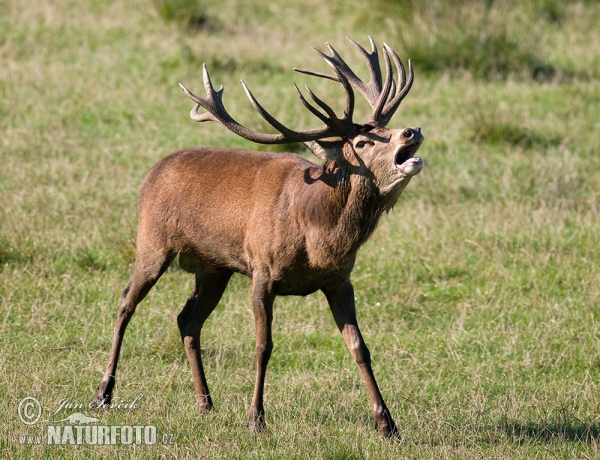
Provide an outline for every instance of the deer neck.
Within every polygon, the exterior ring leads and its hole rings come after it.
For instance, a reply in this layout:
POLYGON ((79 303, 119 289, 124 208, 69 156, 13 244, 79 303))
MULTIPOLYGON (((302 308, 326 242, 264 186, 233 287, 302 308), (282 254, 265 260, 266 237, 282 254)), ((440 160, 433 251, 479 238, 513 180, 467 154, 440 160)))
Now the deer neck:
POLYGON ((371 180, 363 175, 353 173, 351 168, 342 167, 333 162, 327 162, 323 167, 310 196, 305 201, 305 221, 307 225, 307 247, 311 261, 315 265, 325 265, 329 266, 354 260, 356 252, 374 231, 382 214, 386 209, 382 202, 380 194, 371 180))

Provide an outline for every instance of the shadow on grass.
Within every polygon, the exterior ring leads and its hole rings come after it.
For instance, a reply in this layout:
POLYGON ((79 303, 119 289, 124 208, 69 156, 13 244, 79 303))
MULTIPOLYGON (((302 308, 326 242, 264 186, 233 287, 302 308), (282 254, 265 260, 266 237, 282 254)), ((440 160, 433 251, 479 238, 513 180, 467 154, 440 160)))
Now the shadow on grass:
POLYGON ((596 422, 570 421, 544 423, 530 423, 508 422, 502 426, 502 430, 517 443, 525 439, 529 439, 544 442, 554 441, 591 443, 600 441, 600 425, 596 422))

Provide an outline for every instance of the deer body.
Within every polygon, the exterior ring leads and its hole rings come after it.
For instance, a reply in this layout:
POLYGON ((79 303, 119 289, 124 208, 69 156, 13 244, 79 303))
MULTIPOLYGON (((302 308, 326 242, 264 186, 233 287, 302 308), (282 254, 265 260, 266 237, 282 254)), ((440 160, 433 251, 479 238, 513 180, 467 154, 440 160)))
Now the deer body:
POLYGON ((142 188, 139 206, 145 219, 139 223, 148 232, 159 232, 164 235, 161 246, 170 246, 173 252, 185 251, 181 258, 192 273, 200 263, 208 269, 233 271, 252 277, 255 272, 266 273, 278 285, 277 294, 293 294, 306 295, 320 288, 312 283, 306 283, 307 279, 321 280, 324 272, 337 271, 347 266, 350 241, 342 248, 334 244, 341 234, 341 218, 348 204, 346 200, 339 199, 348 187, 345 183, 328 185, 323 180, 329 180, 322 168, 295 155, 272 155, 249 151, 220 149, 193 149, 179 152, 163 160, 149 174, 142 188), (172 193, 160 195, 171 176, 183 178, 183 183, 172 193), (169 209, 175 218, 165 221, 163 209, 169 209), (228 190, 227 196, 223 198, 222 190, 228 190), (316 276, 310 276, 310 271, 318 272, 316 276), (165 224, 168 228, 159 230, 165 224))
POLYGON ((321 288, 329 277, 347 276, 351 271, 357 250, 373 231, 383 210, 377 189, 366 178, 350 174, 343 168, 330 164, 318 166, 294 154, 269 154, 242 150, 205 148, 183 150, 163 159, 149 173, 141 188, 139 200, 140 221, 139 232, 150 237, 158 246, 176 254, 182 251, 183 268, 194 273, 199 265, 206 269, 233 271, 252 277, 255 272, 268 274, 277 295, 307 295, 321 288), (229 191, 224 198, 223 190, 229 191))
POLYGON ((372 80, 365 86, 348 68, 330 46, 333 56, 325 58, 336 72, 336 76, 302 71, 341 82, 347 91, 347 104, 343 118, 336 118, 330 108, 312 94, 313 99, 330 117, 325 117, 301 97, 302 103, 325 122, 325 126, 301 133, 289 130, 271 117, 246 91, 258 112, 283 134, 277 136, 255 133, 238 124, 225 111, 221 101, 222 89, 215 93, 205 68, 204 82, 209 97, 203 100, 183 89, 197 104, 191 116, 197 121, 215 120, 243 137, 263 143, 304 142, 325 164, 317 165, 294 154, 270 154, 238 149, 216 148, 191 148, 174 153, 158 162, 149 172, 141 187, 138 201, 139 217, 134 273, 123 290, 107 369, 100 383, 95 403, 98 408, 110 403, 124 331, 137 306, 179 253, 181 267, 195 274, 195 288, 178 317, 178 325, 192 373, 199 410, 203 413, 213 407, 201 360, 200 335, 203 324, 217 305, 233 273, 240 273, 252 278, 253 306, 256 331, 257 370, 255 388, 248 419, 250 428, 263 431, 266 427, 263 397, 266 368, 273 348, 271 333, 274 298, 279 295, 307 295, 321 289, 327 298, 336 323, 357 363, 367 386, 377 427, 385 437, 398 436, 398 431, 381 395, 371 368, 370 355, 358 327, 350 276, 358 250, 375 229, 382 214, 391 209, 412 177, 421 171, 423 162, 413 156, 423 141, 420 128, 386 129, 385 125, 412 84, 412 69, 406 83, 402 63, 390 47, 383 48, 387 72, 386 84, 382 85, 375 45, 370 54, 356 44, 368 61, 372 80), (356 126, 351 119, 354 101, 352 87, 360 90, 374 108, 371 122, 356 126), (390 72, 389 52, 400 72, 397 88, 390 72), (334 142, 321 139, 339 134, 343 139, 334 142), (197 114, 198 106, 206 107, 208 114, 197 114))

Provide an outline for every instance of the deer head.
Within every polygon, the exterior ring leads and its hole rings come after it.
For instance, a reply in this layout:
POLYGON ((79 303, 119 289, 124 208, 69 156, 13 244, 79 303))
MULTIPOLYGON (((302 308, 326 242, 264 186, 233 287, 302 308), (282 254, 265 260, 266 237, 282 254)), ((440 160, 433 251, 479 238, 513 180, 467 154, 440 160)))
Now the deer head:
POLYGON ((243 138, 262 144, 280 144, 301 142, 321 159, 331 161, 354 174, 370 178, 381 195, 389 198, 384 202, 392 206, 412 176, 418 174, 423 168, 423 160, 414 156, 424 139, 420 128, 386 129, 387 125, 413 84, 414 73, 410 59, 408 77, 401 59, 391 47, 384 43, 383 52, 385 67, 385 83, 382 78, 377 47, 370 36, 371 52, 367 52, 360 44, 348 38, 366 60, 371 78, 367 84, 357 77, 331 45, 327 43, 331 56, 314 49, 334 71, 334 75, 296 68, 298 72, 342 83, 346 93, 346 105, 342 116, 338 117, 330 107, 306 87, 307 92, 322 112, 306 100, 299 88, 294 84, 299 99, 307 109, 325 124, 320 127, 300 132, 289 129, 267 112, 254 97, 245 83, 241 83, 254 109, 281 134, 266 134, 253 131, 235 121, 225 109, 222 99, 223 87, 215 91, 205 64, 202 69, 207 98, 201 98, 192 93, 184 86, 180 85, 186 95, 196 103, 190 114, 191 118, 196 122, 216 121, 243 138), (353 121, 355 99, 354 88, 368 101, 373 110, 367 123, 358 124, 353 121), (394 62, 398 76, 398 83, 394 79, 390 56, 394 62), (199 114, 200 107, 204 108, 207 112, 199 114), (333 137, 342 138, 338 140, 325 140, 333 137))

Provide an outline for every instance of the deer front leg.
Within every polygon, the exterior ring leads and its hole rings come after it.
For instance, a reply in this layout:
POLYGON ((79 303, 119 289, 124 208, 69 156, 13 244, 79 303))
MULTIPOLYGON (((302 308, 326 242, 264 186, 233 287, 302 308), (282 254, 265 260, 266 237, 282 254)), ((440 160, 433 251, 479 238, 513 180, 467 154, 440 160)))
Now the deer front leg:
POLYGON ((253 308, 255 321, 256 341, 257 365, 255 387, 251 405, 248 416, 248 425, 252 431, 266 431, 266 426, 265 414, 263 402, 265 377, 267 365, 273 349, 272 334, 273 304, 275 296, 271 293, 267 283, 257 277, 253 281, 253 308))
POLYGON ((192 374, 199 413, 204 413, 212 409, 213 405, 210 395, 204 371, 201 357, 200 340, 201 329, 205 321, 214 310, 218 303, 232 275, 232 272, 214 273, 205 274, 200 271, 196 274, 194 291, 181 312, 177 318, 178 325, 192 374))
POLYGON ((373 408, 375 423, 382 436, 386 438, 400 437, 396 426, 382 397, 372 370, 370 354, 359 329, 356 318, 353 286, 349 280, 335 289, 322 289, 327 298, 336 323, 348 347, 358 366, 366 385, 373 408))

